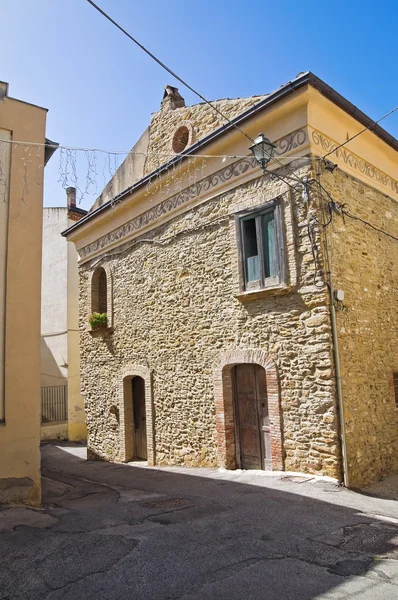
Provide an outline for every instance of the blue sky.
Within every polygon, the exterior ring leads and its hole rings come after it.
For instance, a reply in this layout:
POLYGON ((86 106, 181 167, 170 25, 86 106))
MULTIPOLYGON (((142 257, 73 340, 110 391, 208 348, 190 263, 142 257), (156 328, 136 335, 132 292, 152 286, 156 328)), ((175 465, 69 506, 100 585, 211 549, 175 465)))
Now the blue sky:
MULTIPOLYGON (((398 69, 396 45, 396 25, 398 21, 398 3, 388 0, 378 3, 368 0, 324 2, 309 0, 295 0, 242 2, 237 0, 97 0, 98 4, 143 44, 209 99, 263 94, 277 88, 301 71, 311 70, 375 120, 398 105, 398 69)), ((149 123, 151 112, 158 111, 165 83, 174 84, 173 79, 94 9, 86 0, 0 0, 3 48, 0 66, 0 79, 10 82, 10 95, 48 108, 47 136, 65 146, 129 150, 149 123)), ((60 152, 56 152, 46 169, 45 205, 65 205, 65 194, 59 179, 60 152)), ((389 132, 398 138, 398 112, 381 123, 389 132)), ((199 101, 194 95, 177 84, 188 105, 199 101)), ((97 182, 99 192, 103 186, 107 167, 101 164, 97 182)), ((78 152, 79 173, 84 177, 86 156, 78 152)), ((93 193, 84 199, 81 205, 85 209, 93 202, 93 193)))

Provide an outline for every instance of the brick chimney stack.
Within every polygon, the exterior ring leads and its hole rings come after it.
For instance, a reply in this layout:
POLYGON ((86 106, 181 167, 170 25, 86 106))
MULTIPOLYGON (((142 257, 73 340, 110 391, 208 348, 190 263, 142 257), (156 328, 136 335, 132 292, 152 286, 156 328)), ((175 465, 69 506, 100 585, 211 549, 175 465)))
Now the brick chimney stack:
POLYGON ((67 203, 67 208, 70 209, 76 208, 76 188, 74 187, 68 187, 67 189, 66 187, 67 203))

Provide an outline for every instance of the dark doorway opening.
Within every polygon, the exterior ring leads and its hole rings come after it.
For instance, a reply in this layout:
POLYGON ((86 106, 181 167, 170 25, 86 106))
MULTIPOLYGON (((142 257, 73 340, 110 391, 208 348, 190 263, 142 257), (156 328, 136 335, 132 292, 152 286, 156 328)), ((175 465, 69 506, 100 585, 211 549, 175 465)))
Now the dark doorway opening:
POLYGON ((134 441, 134 458, 138 459, 147 460, 147 442, 146 419, 145 387, 145 380, 141 377, 137 376, 132 379, 132 391, 133 413, 134 441))
POLYGON ((238 364, 233 368, 234 410, 236 461, 237 468, 271 470, 272 466, 271 453, 271 441, 267 394, 266 370, 258 364, 238 364))

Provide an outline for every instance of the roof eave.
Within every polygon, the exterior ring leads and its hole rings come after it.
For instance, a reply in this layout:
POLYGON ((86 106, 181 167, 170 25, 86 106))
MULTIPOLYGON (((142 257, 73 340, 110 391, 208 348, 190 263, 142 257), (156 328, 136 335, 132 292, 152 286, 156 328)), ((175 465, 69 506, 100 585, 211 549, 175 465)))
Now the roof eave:
POLYGON ((254 115, 269 107, 304 86, 310 84, 326 97, 365 126, 371 128, 374 133, 389 145, 398 151, 398 140, 381 127, 374 124, 373 120, 346 99, 314 74, 308 71, 293 80, 288 82, 262 100, 231 120, 230 122, 215 130, 166 163, 150 173, 122 192, 104 204, 88 214, 61 234, 65 237, 101 213, 107 210, 112 206, 144 185, 155 176, 157 176, 171 168, 176 162, 193 154, 229 131, 236 126, 249 119, 254 115))

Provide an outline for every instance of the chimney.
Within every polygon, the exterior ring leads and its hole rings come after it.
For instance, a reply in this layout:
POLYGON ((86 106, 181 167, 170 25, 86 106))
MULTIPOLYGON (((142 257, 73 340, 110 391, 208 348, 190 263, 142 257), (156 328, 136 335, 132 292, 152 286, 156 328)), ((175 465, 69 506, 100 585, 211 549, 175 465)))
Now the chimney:
POLYGON ((8 96, 8 83, 0 81, 0 101, 1 101, 5 100, 3 99, 8 96))
POLYGON ((185 107, 185 101, 183 97, 179 94, 178 88, 172 86, 166 85, 165 88, 163 99, 161 103, 161 110, 174 110, 178 108, 182 108, 185 107))
POLYGON ((76 188, 74 187, 68 187, 67 189, 66 187, 67 203, 67 208, 70 209, 76 208, 76 188))

